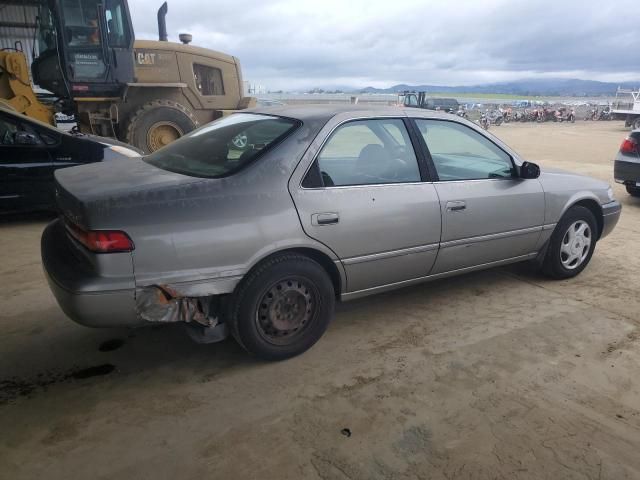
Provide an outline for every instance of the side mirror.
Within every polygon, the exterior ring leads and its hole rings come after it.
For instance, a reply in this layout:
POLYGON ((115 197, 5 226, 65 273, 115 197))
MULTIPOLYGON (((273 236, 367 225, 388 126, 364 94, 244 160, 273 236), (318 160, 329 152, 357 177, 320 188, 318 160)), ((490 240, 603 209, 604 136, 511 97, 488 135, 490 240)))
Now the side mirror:
POLYGON ((537 164, 530 162, 525 161, 520 168, 520 178, 527 179, 537 179, 540 175, 540 168, 537 164))
POLYGON ((36 145, 39 143, 37 137, 33 134, 29 133, 25 131, 19 131, 14 133, 14 144, 19 145, 36 145))

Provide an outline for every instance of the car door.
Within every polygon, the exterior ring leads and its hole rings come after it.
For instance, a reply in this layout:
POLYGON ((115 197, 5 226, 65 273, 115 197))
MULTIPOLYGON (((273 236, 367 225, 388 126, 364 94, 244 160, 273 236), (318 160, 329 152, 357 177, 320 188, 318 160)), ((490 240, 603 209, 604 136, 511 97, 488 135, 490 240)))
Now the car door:
POLYGON ((544 222, 544 192, 538 179, 518 179, 516 167, 511 155, 486 136, 472 128, 459 122, 439 119, 415 119, 417 128, 426 145, 437 180, 434 184, 439 197, 442 216, 442 234, 440 250, 433 274, 440 273, 526 256, 535 252, 544 222))
POLYGON ((27 209, 45 206, 51 203, 52 162, 46 145, 28 122, 22 120, 19 116, 0 111, 0 211, 11 211, 27 209))
POLYGON ((292 177, 290 188, 305 233, 332 249, 343 264, 347 278, 346 291, 356 292, 427 276, 431 270, 436 257, 440 235, 440 208, 434 185, 425 181, 426 169, 421 169, 404 120, 399 118, 373 118, 340 122, 336 119, 327 125, 314 142, 298 167, 302 172, 292 177))

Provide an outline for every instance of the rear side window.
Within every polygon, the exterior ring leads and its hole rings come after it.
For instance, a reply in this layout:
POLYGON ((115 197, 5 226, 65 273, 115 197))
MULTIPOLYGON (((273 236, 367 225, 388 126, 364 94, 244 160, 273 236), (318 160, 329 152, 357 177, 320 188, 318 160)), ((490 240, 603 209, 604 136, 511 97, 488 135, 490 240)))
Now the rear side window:
POLYGON ((28 133, 34 137, 34 144, 40 144, 41 140, 34 128, 26 122, 20 121, 20 119, 2 115, 0 115, 0 145, 16 145, 16 133, 21 132, 28 133))
MULTIPOLYGON (((413 182, 421 181, 417 160, 408 133, 401 119, 374 119, 349 122, 337 128, 329 138, 318 156, 316 162, 324 187, 413 182)), ((308 184, 303 181, 303 187, 308 184)))
POLYGON ((195 83, 198 89, 203 96, 220 95, 225 95, 221 70, 217 68, 199 64, 194 64, 193 67, 195 83))
POLYGON ((258 114, 242 114, 231 115, 200 128, 144 158, 148 163, 166 170, 195 177, 212 178, 224 177, 237 171, 253 161, 270 148, 282 140, 300 124, 294 120, 258 114))
POLYGON ((5 145, 10 145, 14 144, 14 139, 15 133, 19 130, 17 122, 8 119, 0 115, 0 144, 5 145))

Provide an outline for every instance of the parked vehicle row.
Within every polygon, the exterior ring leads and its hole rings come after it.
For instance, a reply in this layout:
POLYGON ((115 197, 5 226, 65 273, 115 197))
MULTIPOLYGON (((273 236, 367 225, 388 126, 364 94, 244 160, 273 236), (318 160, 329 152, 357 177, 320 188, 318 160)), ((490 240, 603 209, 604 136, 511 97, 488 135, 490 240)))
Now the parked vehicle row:
MULTIPOLYGON (((554 110, 545 108, 533 109, 525 109, 521 111, 515 111, 511 108, 503 109, 504 108, 488 109, 480 112, 480 117, 477 122, 480 125, 486 130, 492 125, 499 126, 503 123, 518 122, 544 122, 549 121, 574 123, 576 118, 575 110, 572 108, 560 107, 554 110)), ((464 118, 468 118, 468 111, 461 107, 455 114, 464 118)))
POLYGON ((615 115, 612 112, 611 107, 608 106, 600 110, 598 106, 592 107, 584 118, 585 121, 606 121, 615 119, 615 115))
POLYGON ((576 118, 575 108, 559 107, 555 109, 544 107, 527 109, 520 111, 505 113, 505 121, 508 116, 508 121, 521 122, 536 122, 538 123, 551 121, 556 122, 567 122, 574 123, 576 118))
POLYGON ((215 341, 231 334, 246 350, 265 359, 278 360, 302 353, 318 341, 332 318, 335 303, 430 280, 514 262, 535 261, 551 278, 570 278, 580 273, 588 264, 598 241, 615 227, 621 208, 608 184, 588 177, 539 167, 522 159, 501 141, 463 118, 429 110, 325 105, 272 107, 234 114, 204 126, 147 157, 91 164, 56 172, 56 194, 61 217, 46 227, 42 239, 42 257, 49 284, 63 311, 78 323, 97 327, 184 322, 199 341, 215 341), (238 136, 261 139, 241 151, 233 146, 238 136))

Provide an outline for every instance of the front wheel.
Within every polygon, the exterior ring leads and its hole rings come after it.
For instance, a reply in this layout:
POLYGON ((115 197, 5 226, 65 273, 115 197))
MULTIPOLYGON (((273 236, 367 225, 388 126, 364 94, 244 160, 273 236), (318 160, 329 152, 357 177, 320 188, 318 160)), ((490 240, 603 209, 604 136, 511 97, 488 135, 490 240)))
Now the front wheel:
POLYGON ((242 347, 250 353, 265 360, 283 360, 300 354, 312 347, 324 333, 333 316, 335 301, 335 294, 332 282, 324 268, 310 258, 297 254, 283 254, 268 259, 251 272, 243 281, 234 295, 227 321, 230 332, 242 347))
POLYGON ((543 272, 552 278, 565 279, 578 275, 588 264, 594 251, 597 239, 597 225, 594 216, 590 210, 584 207, 576 205, 568 210, 557 225, 551 237, 543 265, 543 272))

